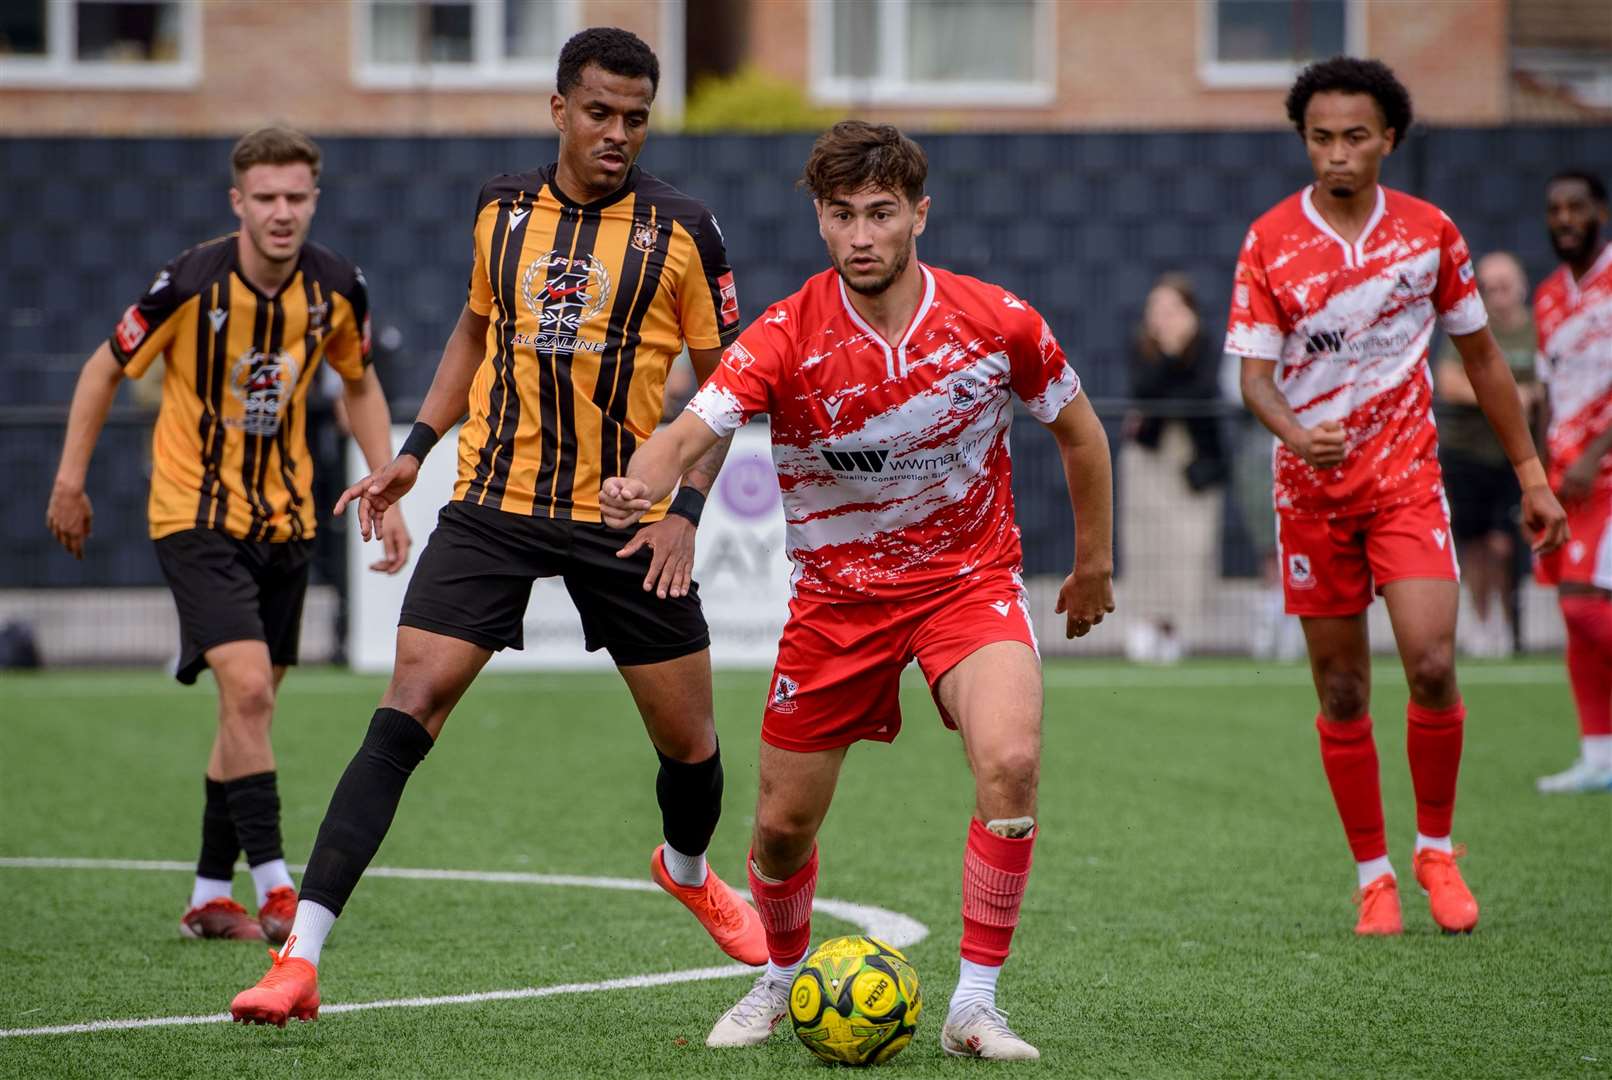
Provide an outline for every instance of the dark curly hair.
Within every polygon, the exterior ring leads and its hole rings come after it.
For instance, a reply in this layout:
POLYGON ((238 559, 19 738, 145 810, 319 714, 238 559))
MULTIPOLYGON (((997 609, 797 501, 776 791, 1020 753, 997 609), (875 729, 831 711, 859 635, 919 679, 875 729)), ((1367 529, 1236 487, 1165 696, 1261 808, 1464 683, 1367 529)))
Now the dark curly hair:
POLYGON ((1548 182, 1547 187, 1559 182, 1576 181, 1584 184, 1592 200, 1603 206, 1608 205, 1608 191, 1604 182, 1596 175, 1586 170, 1578 169, 1565 169, 1553 175, 1548 182))
POLYGON ((910 205, 915 205, 923 196, 927 170, 927 158, 922 148, 892 125, 849 120, 839 122, 816 140, 799 183, 821 201, 855 193, 869 187, 886 190, 903 195, 910 205))
POLYGON ((627 30, 613 27, 592 27, 581 31, 571 37, 561 49, 556 77, 556 90, 563 96, 575 86, 584 67, 592 62, 611 74, 632 78, 646 77, 651 81, 652 95, 658 91, 660 68, 656 54, 641 38, 627 30))
POLYGON ((1384 119, 1385 126, 1393 131, 1395 148, 1403 143, 1412 123, 1413 115, 1410 94, 1388 66, 1377 60, 1339 56, 1310 64, 1299 74, 1286 98, 1287 115, 1300 135, 1305 131, 1304 115, 1309 102, 1316 93, 1332 92, 1368 94, 1375 100, 1384 119))

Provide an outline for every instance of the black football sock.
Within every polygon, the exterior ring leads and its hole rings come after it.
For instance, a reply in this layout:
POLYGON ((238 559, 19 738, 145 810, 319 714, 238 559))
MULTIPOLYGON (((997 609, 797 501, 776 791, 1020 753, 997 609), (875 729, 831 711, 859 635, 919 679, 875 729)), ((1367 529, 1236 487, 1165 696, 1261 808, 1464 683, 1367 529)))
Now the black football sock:
POLYGON ((720 817, 724 777, 719 747, 709 759, 695 763, 684 763, 657 752, 661 763, 656 784, 657 799, 662 812, 664 837, 671 848, 687 857, 705 854, 720 817))
POLYGON ((224 782, 205 777, 205 801, 202 822, 202 840, 196 873, 198 877, 219 881, 229 881, 233 876, 235 860, 241 849, 229 807, 224 782))
POLYGON ((408 778, 432 747, 434 741, 424 727, 408 713, 382 707, 375 712, 363 742, 340 779, 323 820, 302 881, 301 899, 315 902, 339 915, 361 876, 376 853, 392 821, 408 778))
POLYGON ((284 858, 280 824, 280 801, 277 789, 277 775, 273 770, 227 781, 223 784, 230 814, 239 841, 245 852, 249 867, 284 858))

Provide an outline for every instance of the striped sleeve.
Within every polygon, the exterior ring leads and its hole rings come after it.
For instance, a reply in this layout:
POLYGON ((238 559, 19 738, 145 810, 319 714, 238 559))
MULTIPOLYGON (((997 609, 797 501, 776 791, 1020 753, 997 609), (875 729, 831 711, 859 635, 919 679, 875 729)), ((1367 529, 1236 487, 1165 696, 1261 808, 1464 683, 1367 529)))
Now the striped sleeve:
POLYGON ((740 313, 733 271, 728 264, 722 235, 713 214, 702 208, 699 218, 690 230, 694 251, 678 293, 683 337, 689 348, 705 349, 727 347, 737 337, 740 327, 740 313))
POLYGON ((137 378, 145 372, 158 355, 162 354, 173 340, 176 322, 173 318, 187 297, 181 294, 175 280, 179 272, 177 259, 167 264, 136 303, 128 307, 109 338, 112 353, 128 377, 137 378))

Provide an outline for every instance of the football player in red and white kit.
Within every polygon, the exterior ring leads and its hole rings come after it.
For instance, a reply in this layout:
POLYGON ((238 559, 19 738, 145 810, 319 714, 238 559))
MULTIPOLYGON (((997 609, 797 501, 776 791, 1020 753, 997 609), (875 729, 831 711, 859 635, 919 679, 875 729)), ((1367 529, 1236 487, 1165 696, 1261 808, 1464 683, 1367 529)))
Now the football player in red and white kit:
POLYGON ((1612 528, 1612 334, 1612 247, 1601 234, 1609 218, 1605 183, 1592 174, 1574 171, 1557 174, 1547 185, 1547 226, 1562 265, 1537 288, 1534 301, 1539 375, 1548 387, 1550 416, 1547 445, 1552 485, 1567 509, 1572 538, 1562 549, 1541 557, 1536 568, 1541 582, 1557 585, 1567 634, 1566 662, 1579 718, 1582 755, 1566 771, 1538 779, 1538 790, 1549 793, 1612 791, 1612 528))
POLYGON ((1472 930, 1479 907, 1459 874, 1450 837, 1465 713, 1453 670, 1458 575, 1436 449, 1427 351, 1436 326, 1452 337, 1481 406, 1520 478, 1523 520, 1541 551, 1560 544, 1566 523, 1535 452, 1507 363, 1489 331, 1465 241, 1437 207, 1378 184, 1381 161, 1399 144, 1411 121, 1410 96, 1386 66, 1376 61, 1336 58, 1307 67, 1287 95, 1287 112, 1303 139, 1316 182, 1267 211, 1249 230, 1237 266, 1226 351, 1242 358, 1241 386, 1246 404, 1275 435, 1274 493, 1287 612, 1301 617, 1320 706, 1317 723, 1323 765, 1358 868, 1359 934, 1398 934, 1403 929, 1395 875, 1387 856, 1377 757, 1369 711, 1370 661, 1365 613, 1377 591, 1387 603, 1409 690, 1407 746, 1416 804, 1415 877, 1429 896, 1434 921, 1448 932, 1472 930))
POLYGON ((1011 494, 1008 432, 1015 398, 1050 429, 1060 449, 1075 517, 1076 560, 1057 597, 1069 637, 1084 635, 1112 609, 1111 476, 1107 438, 1046 322, 1022 300, 999 287, 922 264, 914 249, 927 221, 926 160, 920 148, 891 126, 844 121, 817 140, 804 172, 833 267, 769 310, 744 332, 681 417, 638 449, 625 477, 606 480, 601 498, 607 523, 623 527, 676 484, 678 466, 758 414, 767 412, 785 511, 794 592, 763 719, 759 800, 750 855, 750 889, 767 934, 770 963, 751 990, 717 1022, 706 1042, 712 1046, 760 1045, 785 1014, 790 980, 807 951, 818 862, 815 842, 849 744, 864 739, 891 741, 900 729, 899 673, 916 657, 946 725, 958 729, 977 785, 964 853, 961 975, 941 1036, 949 1054, 996 1059, 1037 1059, 1036 1049, 1011 1031, 995 1005, 995 983, 1018 920, 1035 842, 1042 692, 1037 648, 1020 574, 1021 553, 1011 494))

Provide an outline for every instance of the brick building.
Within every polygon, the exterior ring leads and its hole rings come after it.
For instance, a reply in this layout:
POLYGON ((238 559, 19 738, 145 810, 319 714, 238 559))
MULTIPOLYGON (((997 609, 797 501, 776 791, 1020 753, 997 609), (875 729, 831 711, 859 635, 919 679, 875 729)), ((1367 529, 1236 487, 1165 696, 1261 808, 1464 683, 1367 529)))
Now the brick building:
POLYGON ((635 30, 657 49, 665 69, 658 121, 675 127, 688 86, 701 74, 727 74, 745 65, 800 88, 812 103, 934 130, 1280 127, 1280 97, 1298 59, 1342 51, 1381 57, 1407 78, 1422 118, 1436 125, 1494 125, 1522 119, 1576 120, 1612 115, 1612 5, 1600 0, 1061 0, 422 0, 8 0, 0 14, 0 128, 14 135, 227 135, 274 117, 322 134, 495 134, 531 131, 564 37, 586 24, 615 24, 635 30))

